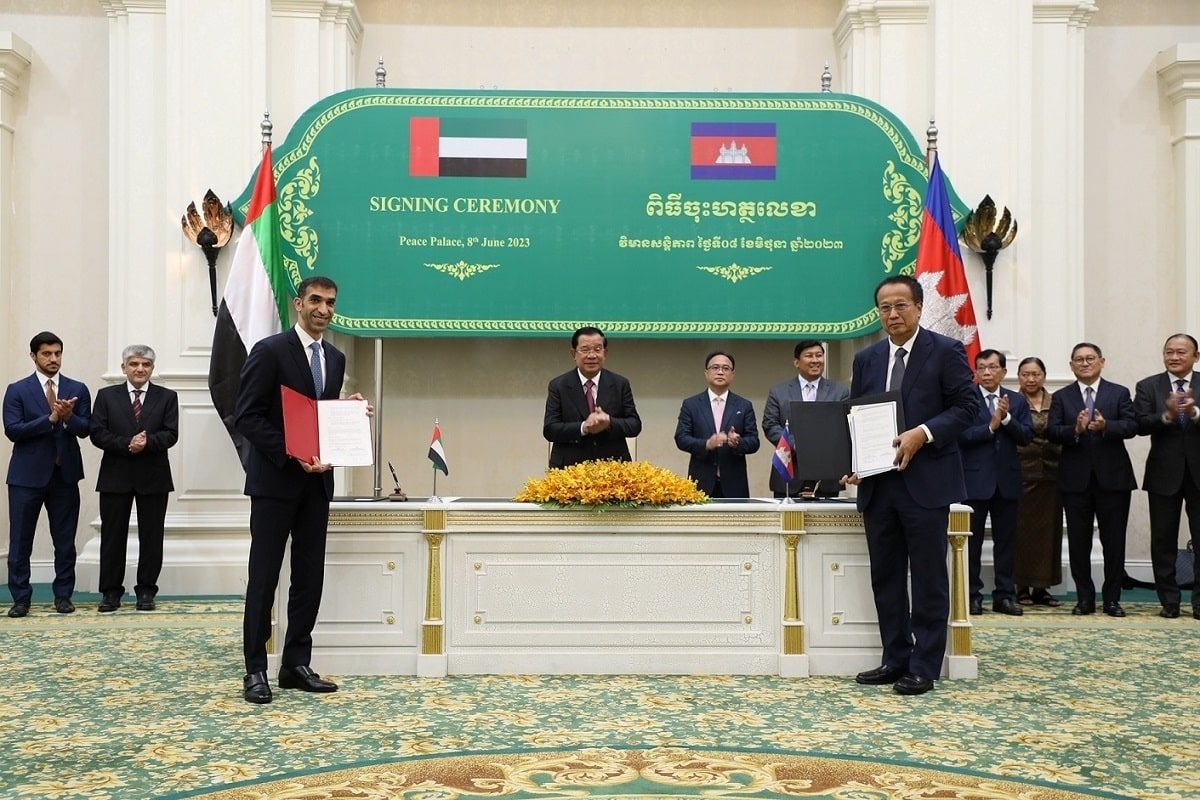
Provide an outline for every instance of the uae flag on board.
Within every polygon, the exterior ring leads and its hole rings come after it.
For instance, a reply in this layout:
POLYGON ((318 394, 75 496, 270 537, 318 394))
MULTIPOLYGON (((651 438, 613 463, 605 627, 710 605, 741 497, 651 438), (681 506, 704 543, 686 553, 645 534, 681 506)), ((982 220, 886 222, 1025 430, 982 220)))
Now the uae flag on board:
POLYGON ((690 140, 691 176, 692 180, 774 180, 776 176, 776 123, 748 122, 736 123, 692 122, 690 140))
POLYGON ((432 463, 433 469, 442 471, 448 477, 448 468, 445 455, 441 441, 441 433, 439 423, 435 421, 431 443, 428 452, 428 457, 432 463))
POLYGON ((411 117, 409 128, 409 175, 416 177, 475 177, 526 178, 527 146, 526 121, 521 119, 479 119, 424 117, 411 117))
POLYGON ((248 353, 259 340, 281 331, 283 321, 288 319, 289 284, 283 268, 280 244, 278 212, 272 166, 271 148, 268 144, 264 150, 247 213, 219 308, 213 339, 208 380, 212 402, 234 442, 244 467, 248 460, 250 446, 234 427, 234 411, 240 383, 240 374, 248 353))
POLYGON ((963 343, 969 365, 974 372, 975 358, 981 349, 976 321, 943 172, 935 154, 924 205, 922 226, 919 237, 915 276, 925 292, 921 320, 923 326, 963 343))

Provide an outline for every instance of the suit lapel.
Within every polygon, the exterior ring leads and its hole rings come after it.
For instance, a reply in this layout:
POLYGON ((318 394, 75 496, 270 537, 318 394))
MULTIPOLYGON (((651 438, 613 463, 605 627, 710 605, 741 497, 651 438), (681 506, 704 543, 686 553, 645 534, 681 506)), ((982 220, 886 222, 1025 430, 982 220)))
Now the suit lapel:
MULTIPOLYGON (((917 379, 917 375, 927 359, 932 346, 932 339, 930 334, 922 328, 918 328, 918 332, 912 344, 912 351, 906 359, 904 375, 900 389, 905 397, 917 379)), ((890 370, 891 364, 884 368, 890 370)))
POLYGON ((320 399, 320 395, 316 391, 316 387, 312 377, 312 373, 308 354, 294 328, 291 328, 287 339, 288 349, 291 354, 295 366, 301 373, 307 377, 307 385, 313 398, 320 399))
MULTIPOLYGON (((569 390, 567 394, 582 419, 586 419, 590 413, 583 385, 579 378, 579 370, 573 370, 569 375, 568 382, 569 390)), ((602 370, 596 377, 594 387, 597 404, 600 404, 600 388, 604 374, 602 370)))

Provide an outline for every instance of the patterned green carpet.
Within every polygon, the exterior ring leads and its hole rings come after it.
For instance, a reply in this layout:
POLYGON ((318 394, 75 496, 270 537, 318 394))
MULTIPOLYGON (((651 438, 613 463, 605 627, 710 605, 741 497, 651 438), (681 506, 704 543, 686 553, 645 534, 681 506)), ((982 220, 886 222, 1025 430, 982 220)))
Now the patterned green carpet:
POLYGON ((1151 594, 1127 594, 1128 619, 1070 618, 1068 607, 1036 610, 1022 618, 976 617, 975 646, 982 665, 978 681, 942 681, 929 696, 902 699, 884 687, 860 687, 849 678, 488 676, 441 679, 346 677, 335 695, 278 692, 270 706, 253 707, 240 700, 240 603, 234 599, 165 600, 149 615, 126 609, 102 618, 84 595, 77 614, 60 617, 44 602, 23 620, 0 619, 0 670, 5 686, 0 712, 0 798, 409 798, 413 800, 504 798, 783 797, 1036 799, 1088 797, 1200 798, 1200 742, 1195 735, 1200 706, 1200 621, 1160 619, 1151 594))

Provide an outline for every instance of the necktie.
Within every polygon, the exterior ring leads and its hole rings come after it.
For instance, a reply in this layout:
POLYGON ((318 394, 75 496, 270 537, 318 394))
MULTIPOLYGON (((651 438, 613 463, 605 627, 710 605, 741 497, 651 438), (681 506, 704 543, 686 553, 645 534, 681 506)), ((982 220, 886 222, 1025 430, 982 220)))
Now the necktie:
POLYGON ((722 424, 723 410, 723 397, 717 396, 713 398, 711 405, 715 431, 720 433, 722 424))
POLYGON ((309 347, 312 352, 310 360, 310 367, 313 379, 316 395, 319 399, 323 392, 323 384, 320 355, 321 345, 319 342, 313 342, 309 347))
POLYGON ((811 383, 805 383, 803 386, 803 400, 806 402, 810 402, 814 400, 815 392, 815 386, 811 383))
POLYGON ((142 408, 141 395, 144 391, 140 389, 134 389, 133 391, 134 397, 132 403, 132 410, 136 422, 140 423, 142 412, 142 408))
POLYGON ((1187 419, 1181 407, 1186 397, 1185 388, 1185 379, 1176 379, 1176 386, 1177 398, 1178 404, 1177 419, 1180 425, 1186 425, 1187 419))
POLYGON ((52 410, 54 404, 57 400, 53 381, 48 379, 46 382, 46 397, 48 402, 52 410))
POLYGON ((585 395, 587 402, 589 413, 596 411, 596 405, 594 391, 594 380, 589 379, 584 382, 585 395))
POLYGON ((990 413, 994 414, 996 409, 996 395, 991 393, 987 395, 988 408, 990 413))
POLYGON ((1085 394, 1085 405, 1088 415, 1089 423, 1094 417, 1094 392, 1092 387, 1086 387, 1085 394))
POLYGON ((897 349, 894 359, 888 390, 897 391, 901 389, 905 370, 905 364, 904 359, 907 354, 905 348, 902 347, 897 349))

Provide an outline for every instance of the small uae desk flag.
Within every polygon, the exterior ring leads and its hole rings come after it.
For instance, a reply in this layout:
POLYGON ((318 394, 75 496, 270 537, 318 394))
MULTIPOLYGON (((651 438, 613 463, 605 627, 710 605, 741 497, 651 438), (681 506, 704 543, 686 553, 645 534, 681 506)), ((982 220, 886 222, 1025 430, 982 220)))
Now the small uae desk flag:
POLYGON ((428 457, 432 464, 433 472, 433 491, 429 501, 434 502, 439 502, 436 491, 436 477, 439 470, 448 477, 448 468, 445 455, 441 441, 441 434, 439 422, 435 419, 431 443, 428 452, 428 457))

